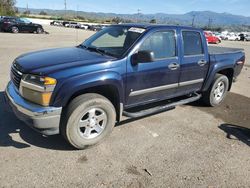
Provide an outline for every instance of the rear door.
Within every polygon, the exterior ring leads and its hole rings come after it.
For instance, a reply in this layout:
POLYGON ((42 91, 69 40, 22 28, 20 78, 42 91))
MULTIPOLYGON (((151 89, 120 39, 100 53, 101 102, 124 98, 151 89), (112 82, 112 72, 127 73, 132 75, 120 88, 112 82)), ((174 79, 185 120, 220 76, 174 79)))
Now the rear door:
POLYGON ((162 99, 169 98, 175 96, 178 85, 178 81, 180 73, 179 66, 180 62, 177 51, 176 32, 175 30, 164 30, 160 31, 156 31, 147 35, 143 40, 139 46, 135 53, 139 51, 150 51, 154 53, 154 62, 148 62, 140 63, 136 65, 132 65, 130 56, 127 65, 127 73, 126 96, 127 102, 126 106, 133 106, 162 99))
POLYGON ((24 18, 19 18, 18 20, 20 27, 23 32, 33 32, 35 30, 34 27, 34 26, 31 22, 24 18))
POLYGON ((182 61, 181 66, 179 83, 179 87, 177 91, 178 95, 182 95, 191 93, 197 91, 199 91, 202 87, 205 78, 208 71, 209 63, 208 55, 207 51, 206 44, 203 44, 207 41, 202 33, 203 32, 188 30, 183 30, 181 31, 182 41, 182 61))
POLYGON ((25 21, 20 18, 16 18, 16 23, 18 23, 18 26, 19 30, 23 32, 23 31, 27 31, 27 26, 25 22, 23 22, 25 21))

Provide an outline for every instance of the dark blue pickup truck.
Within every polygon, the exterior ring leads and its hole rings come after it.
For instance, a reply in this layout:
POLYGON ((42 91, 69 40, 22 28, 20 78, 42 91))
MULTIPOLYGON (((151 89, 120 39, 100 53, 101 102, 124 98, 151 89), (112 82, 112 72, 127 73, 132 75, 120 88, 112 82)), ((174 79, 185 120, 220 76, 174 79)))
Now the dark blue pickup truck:
POLYGON ((206 40, 202 30, 188 27, 160 25, 122 24, 108 27, 97 33, 78 46, 74 47, 45 50, 22 55, 13 62, 11 69, 11 80, 6 89, 6 99, 19 119, 45 135, 62 134, 70 144, 77 148, 82 149, 100 142, 105 137, 110 134, 115 124, 120 121, 122 115, 133 118, 140 117, 172 109, 176 106, 199 100, 210 106, 216 106, 221 103, 230 89, 233 81, 240 73, 245 61, 245 55, 242 49, 216 48, 208 48, 206 40))

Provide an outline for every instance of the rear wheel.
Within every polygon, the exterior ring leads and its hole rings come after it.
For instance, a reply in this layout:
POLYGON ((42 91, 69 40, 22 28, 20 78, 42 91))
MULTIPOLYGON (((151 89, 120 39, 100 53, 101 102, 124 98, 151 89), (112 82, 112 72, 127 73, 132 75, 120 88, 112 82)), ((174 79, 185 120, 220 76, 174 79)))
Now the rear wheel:
POLYGON ((36 33, 38 34, 42 34, 44 32, 42 28, 38 27, 36 33))
POLYGON ((12 26, 11 29, 12 33, 19 33, 19 31, 18 27, 14 26, 12 26))
POLYGON ((89 94, 85 94, 78 97, 73 100, 69 105, 65 112, 65 117, 62 122, 61 129, 61 133, 69 143, 73 146, 78 149, 84 149, 88 147, 96 144, 100 142, 111 133, 116 121, 116 112, 114 107, 110 101, 101 95, 91 93, 89 94))
POLYGON ((217 74, 216 75, 213 82, 208 90, 203 95, 202 99, 205 104, 209 106, 213 106, 213 107, 217 106, 221 104, 225 98, 227 94, 229 86, 229 82, 228 78, 225 75, 217 74))

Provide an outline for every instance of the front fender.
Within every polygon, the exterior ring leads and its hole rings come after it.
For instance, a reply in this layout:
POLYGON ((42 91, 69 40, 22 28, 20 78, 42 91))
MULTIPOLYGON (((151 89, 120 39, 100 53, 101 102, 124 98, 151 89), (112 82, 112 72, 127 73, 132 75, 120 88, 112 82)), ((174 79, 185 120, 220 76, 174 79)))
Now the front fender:
POLYGON ((68 79, 63 83, 61 87, 56 89, 52 98, 52 105, 54 106, 58 106, 62 107, 66 106, 68 102, 74 94, 75 94, 86 89, 98 86, 106 86, 104 85, 114 86, 117 90, 119 95, 119 99, 122 104, 124 100, 123 92, 124 94, 124 87, 123 80, 121 75, 115 72, 111 71, 106 71, 104 72, 98 72, 89 74, 81 75, 76 76, 68 79))

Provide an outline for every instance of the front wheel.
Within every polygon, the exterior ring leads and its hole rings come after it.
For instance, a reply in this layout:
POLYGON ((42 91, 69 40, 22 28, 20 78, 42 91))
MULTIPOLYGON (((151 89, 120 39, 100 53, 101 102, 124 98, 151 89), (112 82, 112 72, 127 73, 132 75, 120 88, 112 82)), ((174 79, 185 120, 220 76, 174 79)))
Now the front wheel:
POLYGON ((78 149, 84 149, 88 147, 96 144, 100 142, 110 134, 115 124, 116 118, 116 112, 114 107, 112 103, 106 98, 100 95, 92 93, 88 93, 90 94, 85 94, 78 97, 72 100, 68 107, 65 111, 65 117, 62 121, 61 127, 61 133, 69 143, 73 146, 78 149))
POLYGON ((226 96, 229 88, 229 82, 228 78, 225 75, 217 74, 216 75, 213 82, 208 90, 203 94, 202 99, 206 105, 214 107, 219 105, 222 103, 226 96))
POLYGON ((38 34, 42 34, 44 32, 42 28, 38 27, 36 33, 38 34))

